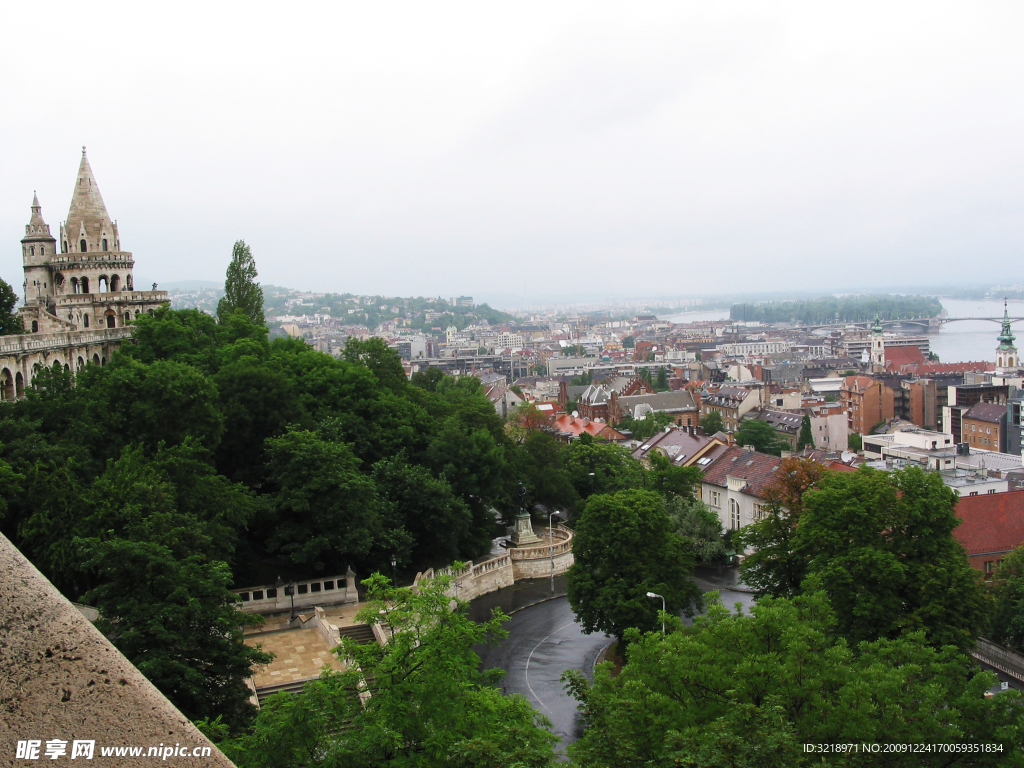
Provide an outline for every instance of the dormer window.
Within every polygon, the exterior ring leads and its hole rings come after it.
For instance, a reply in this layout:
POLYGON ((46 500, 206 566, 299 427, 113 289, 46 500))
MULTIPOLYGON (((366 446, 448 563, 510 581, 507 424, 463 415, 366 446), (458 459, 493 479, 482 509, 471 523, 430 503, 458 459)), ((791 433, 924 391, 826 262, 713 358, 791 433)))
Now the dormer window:
POLYGON ((85 252, 87 252, 87 245, 86 240, 82 239, 81 241, 80 239, 80 251, 84 253, 85 252))
POLYGON ((107 239, 103 239, 102 244, 102 250, 106 252, 106 251, 110 250, 108 248, 108 243, 107 239))

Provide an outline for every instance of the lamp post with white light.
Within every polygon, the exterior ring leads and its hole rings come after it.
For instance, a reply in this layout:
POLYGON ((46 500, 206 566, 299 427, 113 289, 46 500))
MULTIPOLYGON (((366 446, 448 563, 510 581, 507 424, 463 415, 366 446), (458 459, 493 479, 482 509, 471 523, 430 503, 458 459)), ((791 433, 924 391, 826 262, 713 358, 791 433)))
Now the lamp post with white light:
MULTIPOLYGON (((646 595, 649 598, 659 598, 662 600, 663 608, 662 610, 663 614, 666 613, 666 605, 664 596, 656 593, 651 592, 647 592, 646 595)), ((665 623, 663 618, 662 625, 662 629, 663 637, 665 634, 665 623)))

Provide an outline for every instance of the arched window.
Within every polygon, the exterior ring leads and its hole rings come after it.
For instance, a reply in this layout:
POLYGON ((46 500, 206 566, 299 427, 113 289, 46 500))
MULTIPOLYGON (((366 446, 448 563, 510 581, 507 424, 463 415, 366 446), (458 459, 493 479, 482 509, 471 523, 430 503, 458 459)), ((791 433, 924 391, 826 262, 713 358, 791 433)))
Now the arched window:
POLYGON ((107 239, 104 238, 102 241, 102 250, 105 252, 109 250, 108 247, 108 243, 107 239))
POLYGON ((92 358, 92 362, 97 365, 101 364, 100 363, 100 359, 98 354, 94 354, 92 358))
POLYGON ((38 321, 33 320, 31 324, 31 332, 33 333, 37 333, 38 331, 38 321))
POLYGON ((131 322, 131 313, 129 312, 125 312, 124 315, 124 325, 128 326, 131 322))
POLYGON ((30 255, 33 256, 35 255, 35 250, 34 246, 30 246, 30 255))
POLYGON ((40 245, 40 255, 45 255, 45 246, 40 245))
POLYGON ((83 315, 83 326, 86 328, 90 327, 89 315, 87 313, 83 315))
POLYGON ((105 314, 106 328, 116 328, 116 316, 113 310, 108 310, 105 314))
POLYGON ((87 252, 87 244, 85 239, 81 239, 83 240, 80 240, 80 251, 84 253, 87 252))
POLYGON ((5 368, 0 373, 0 400, 9 400, 15 398, 15 388, 13 376, 9 370, 5 368))
POLYGON ((85 362, 81 356, 80 355, 77 359, 77 369, 80 370, 85 366, 85 362))
POLYGON ((730 528, 735 530, 740 528, 740 508, 738 502, 734 499, 730 499, 730 528))
POLYGON ((86 276, 81 279, 81 291, 83 294, 87 294, 90 292, 89 287, 89 280, 86 276))
POLYGON ((24 397, 24 379, 22 373, 18 372, 15 376, 15 391, 17 397, 24 397))
POLYGON ((108 292, 108 279, 106 275, 101 275, 98 279, 98 290, 100 293, 104 293, 108 292))
POLYGON ((120 278, 117 274, 110 277, 110 292, 119 292, 121 289, 120 278))
POLYGON ((126 278, 126 286, 129 291, 133 290, 133 279, 131 274, 129 274, 126 278))
POLYGON ((74 277, 71 279, 72 293, 77 295, 79 292, 79 282, 78 278, 74 277))
POLYGON ((67 241, 63 241, 63 252, 67 253, 68 251, 68 243, 67 241))

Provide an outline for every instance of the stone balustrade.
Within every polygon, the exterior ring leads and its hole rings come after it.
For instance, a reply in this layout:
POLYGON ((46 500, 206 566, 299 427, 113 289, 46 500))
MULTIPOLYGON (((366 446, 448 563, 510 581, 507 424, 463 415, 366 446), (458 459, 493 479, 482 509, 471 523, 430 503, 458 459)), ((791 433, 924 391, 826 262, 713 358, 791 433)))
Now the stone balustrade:
MULTIPOLYGON (((341 576, 299 581, 294 582, 294 606, 296 610, 316 606, 358 603, 356 575, 349 569, 345 576, 341 576)), ((293 605, 291 596, 286 594, 287 583, 233 590, 241 599, 239 609, 247 613, 271 613, 289 611, 293 605)))

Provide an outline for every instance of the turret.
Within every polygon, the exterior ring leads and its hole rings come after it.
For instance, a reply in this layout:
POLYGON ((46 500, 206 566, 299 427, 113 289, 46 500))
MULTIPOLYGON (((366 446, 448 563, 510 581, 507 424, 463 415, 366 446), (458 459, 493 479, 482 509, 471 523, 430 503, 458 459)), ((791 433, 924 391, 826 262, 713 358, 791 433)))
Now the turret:
POLYGON ((23 251, 23 262, 25 277, 24 291, 26 303, 39 300, 46 304, 46 297, 54 295, 47 264, 56 251, 56 241, 42 217, 38 196, 34 194, 29 222, 26 226, 26 233, 21 242, 23 251))

